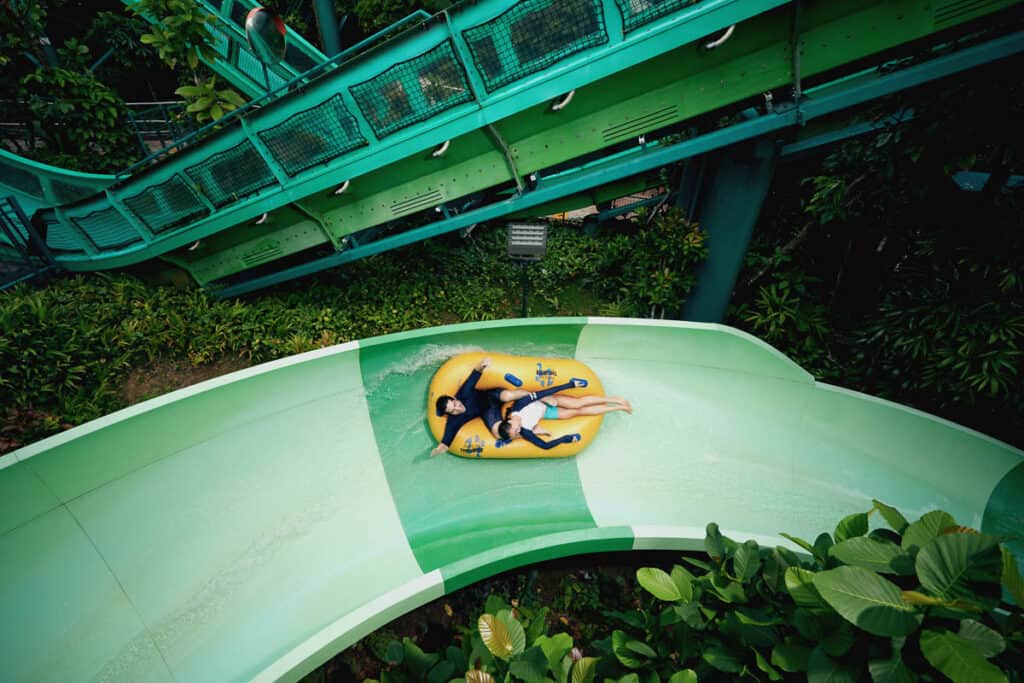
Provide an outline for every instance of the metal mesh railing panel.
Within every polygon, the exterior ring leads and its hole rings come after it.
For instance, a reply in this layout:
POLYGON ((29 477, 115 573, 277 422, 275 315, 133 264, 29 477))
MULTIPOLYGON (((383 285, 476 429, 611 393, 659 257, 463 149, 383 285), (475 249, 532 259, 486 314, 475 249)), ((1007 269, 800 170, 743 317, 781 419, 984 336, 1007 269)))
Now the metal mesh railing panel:
POLYGON ((585 49, 608 42, 601 1, 597 0, 523 0, 498 17, 463 32, 475 63, 483 78, 488 92, 547 68, 560 61, 585 49))
POLYGON ((87 216, 71 219, 92 241, 99 249, 112 249, 125 246, 141 240, 140 235, 134 230, 129 222, 113 207, 93 212, 87 216))
POLYGON ((311 167, 330 160, 368 144, 364 136, 359 132, 355 118, 344 106, 340 95, 334 95, 323 103, 294 115, 285 122, 258 134, 276 160, 291 177, 311 167))
POLYGON ((208 24, 206 25, 213 37, 211 46, 221 57, 225 58, 228 56, 230 45, 230 37, 222 30, 214 26, 208 24))
POLYGON ((142 223, 152 232, 158 234, 171 228, 187 223, 200 216, 205 214, 208 210, 193 190, 180 177, 174 177, 164 182, 151 187, 131 197, 124 198, 123 202, 142 223))
POLYGON ((40 199, 44 198, 42 187, 37 177, 33 174, 23 169, 5 163, 0 160, 0 182, 8 186, 40 199))
POLYGON ((275 178, 251 142, 246 140, 232 149, 215 154, 204 161, 186 169, 186 174, 211 201, 215 206, 220 207, 249 195, 276 182, 275 178))
POLYGON ((47 221, 46 240, 47 247, 53 251, 77 253, 84 253, 85 249, 79 236, 71 227, 57 221, 47 221))
POLYGON ((245 46, 239 44, 237 54, 236 65, 238 69, 255 82, 266 88, 266 81, 263 70, 264 66, 254 54, 245 46))
POLYGON ((627 33, 663 17, 689 6, 696 4, 701 0, 615 0, 623 18, 624 28, 627 33))
POLYGON ((463 68, 456 60, 450 41, 446 41, 430 51, 394 66, 375 77, 352 87, 351 92, 364 116, 369 122, 378 137, 386 136, 408 126, 428 119, 441 112, 471 100, 471 95, 463 68))

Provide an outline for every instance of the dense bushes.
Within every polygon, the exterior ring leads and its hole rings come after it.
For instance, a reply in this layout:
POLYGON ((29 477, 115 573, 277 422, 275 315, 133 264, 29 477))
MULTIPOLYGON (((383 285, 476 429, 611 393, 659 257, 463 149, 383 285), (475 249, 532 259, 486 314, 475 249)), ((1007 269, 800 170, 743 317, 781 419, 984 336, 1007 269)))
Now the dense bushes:
MULTIPOLYGON (((131 371, 161 358, 186 359, 196 367, 232 357, 256 363, 354 339, 450 323, 512 317, 520 315, 519 272, 506 256, 504 230, 480 227, 467 239, 451 236, 372 257, 315 278, 303 279, 244 300, 218 301, 202 290, 153 286, 126 275, 86 275, 55 281, 42 290, 19 289, 0 296, 0 415, 4 415, 0 453, 63 428, 89 420, 125 405, 120 389, 131 371)), ((548 259, 531 267, 531 314, 580 315, 605 311, 608 302, 629 313, 640 313, 660 305, 665 292, 641 286, 646 271, 631 264, 660 262, 665 252, 681 235, 696 245, 702 243, 699 227, 670 212, 654 220, 650 229, 598 241, 568 226, 551 229, 548 259)), ((693 278, 686 274, 704 254, 694 246, 672 264, 679 284, 669 295, 683 296, 693 278)))
POLYGON ((739 543, 721 534, 716 524, 708 524, 704 557, 688 556, 669 570, 646 566, 636 571, 637 584, 607 592, 589 632, 573 631, 564 611, 588 611, 586 605, 559 605, 551 597, 532 593, 529 580, 513 595, 490 594, 485 602, 467 605, 447 637, 401 638, 389 628, 359 644, 305 680, 311 683, 368 648, 378 658, 376 674, 380 683, 534 681, 589 683, 599 679, 606 683, 806 680, 816 682, 951 680, 956 683, 1019 680, 1024 661, 1024 583, 1013 555, 995 537, 959 525, 946 511, 930 511, 912 524, 897 510, 876 500, 870 512, 849 515, 811 541, 789 537, 807 552, 802 558, 785 547, 761 548, 754 540, 739 543), (868 517, 877 511, 885 523, 872 530, 868 517))

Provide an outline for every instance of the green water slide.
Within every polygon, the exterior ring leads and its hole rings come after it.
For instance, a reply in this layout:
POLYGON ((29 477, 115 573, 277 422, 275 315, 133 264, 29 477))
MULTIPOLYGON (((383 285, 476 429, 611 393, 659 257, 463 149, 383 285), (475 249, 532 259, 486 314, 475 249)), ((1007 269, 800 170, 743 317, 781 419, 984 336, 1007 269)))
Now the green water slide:
POLYGON ((700 548, 706 522, 717 521, 730 536, 776 546, 781 530, 807 537, 841 516, 870 508, 873 496, 916 516, 937 506, 951 512, 960 523, 997 533, 1021 529, 1024 453, 976 432, 905 407, 818 382, 775 349, 741 332, 718 325, 576 317, 455 325, 354 342, 258 366, 139 404, 0 458, 0 658, 7 681, 293 681, 375 628, 423 603, 497 572, 543 559, 607 550, 700 548), (609 392, 630 397, 636 413, 607 415, 595 442, 577 458, 507 461, 427 456, 433 444, 425 419, 428 380, 444 359, 458 352, 481 349, 519 354, 574 357, 593 367, 609 392))
MULTIPOLYGON (((890 94, 1024 52, 1021 0, 662 0, 483 0, 461 3, 359 55, 329 60, 284 87, 118 177, 101 192, 42 211, 37 217, 56 262, 71 271, 115 268, 158 257, 184 268, 200 283, 228 296, 488 220, 593 201, 613 186, 625 192, 659 183, 658 170, 681 160, 757 137, 791 142, 807 121, 836 114, 890 94), (731 118, 740 110, 754 113, 738 122, 731 118)), ((31 170, 0 155, 0 185, 31 170)))

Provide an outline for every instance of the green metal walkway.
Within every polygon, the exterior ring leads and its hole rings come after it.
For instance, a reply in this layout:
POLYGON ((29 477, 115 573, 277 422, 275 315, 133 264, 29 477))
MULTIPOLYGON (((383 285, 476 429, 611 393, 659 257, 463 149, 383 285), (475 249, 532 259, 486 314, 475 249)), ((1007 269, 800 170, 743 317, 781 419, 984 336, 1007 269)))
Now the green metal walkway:
POLYGON ((338 56, 195 136, 117 177, 85 177, 0 153, 0 186, 45 208, 38 217, 56 262, 71 271, 113 268, 160 257, 186 269, 200 283, 230 295, 486 220, 593 199, 594 192, 617 187, 624 194, 657 181, 658 167, 757 136, 790 137, 805 123, 910 87, 1024 52, 1020 0, 662 0, 482 0, 458 5, 356 57, 338 56), (760 102, 765 92, 775 92, 775 106, 757 108, 758 117, 718 129, 717 118, 760 102))
POLYGON ((895 404, 818 382, 774 349, 742 332, 715 325, 591 318, 519 320, 436 328, 346 344, 255 367, 148 401, 0 458, 0 656, 6 681, 292 681, 395 616, 476 580, 525 563, 579 553, 608 550, 701 548, 705 523, 716 520, 730 536, 776 546, 781 531, 807 536, 844 515, 869 509, 874 496, 915 515, 940 506, 968 525, 996 533, 1023 528, 1024 453, 971 430, 895 404), (429 378, 449 355, 475 349, 581 359, 598 373, 609 393, 630 397, 636 413, 608 415, 594 444, 575 459, 490 461, 428 456, 432 443, 424 415, 429 378))

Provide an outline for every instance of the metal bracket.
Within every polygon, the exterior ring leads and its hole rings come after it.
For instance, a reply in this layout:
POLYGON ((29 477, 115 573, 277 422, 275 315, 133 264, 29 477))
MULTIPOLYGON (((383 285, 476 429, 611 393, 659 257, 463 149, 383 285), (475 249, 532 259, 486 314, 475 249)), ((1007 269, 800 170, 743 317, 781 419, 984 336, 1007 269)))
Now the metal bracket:
POLYGON ((707 50, 712 50, 720 46, 730 39, 734 32, 737 24, 732 24, 726 31, 723 36, 715 40, 705 44, 704 47, 707 50))
POLYGON ((559 100, 553 103, 551 107, 552 111, 559 111, 565 108, 572 100, 576 91, 577 90, 573 89, 567 94, 559 100))

